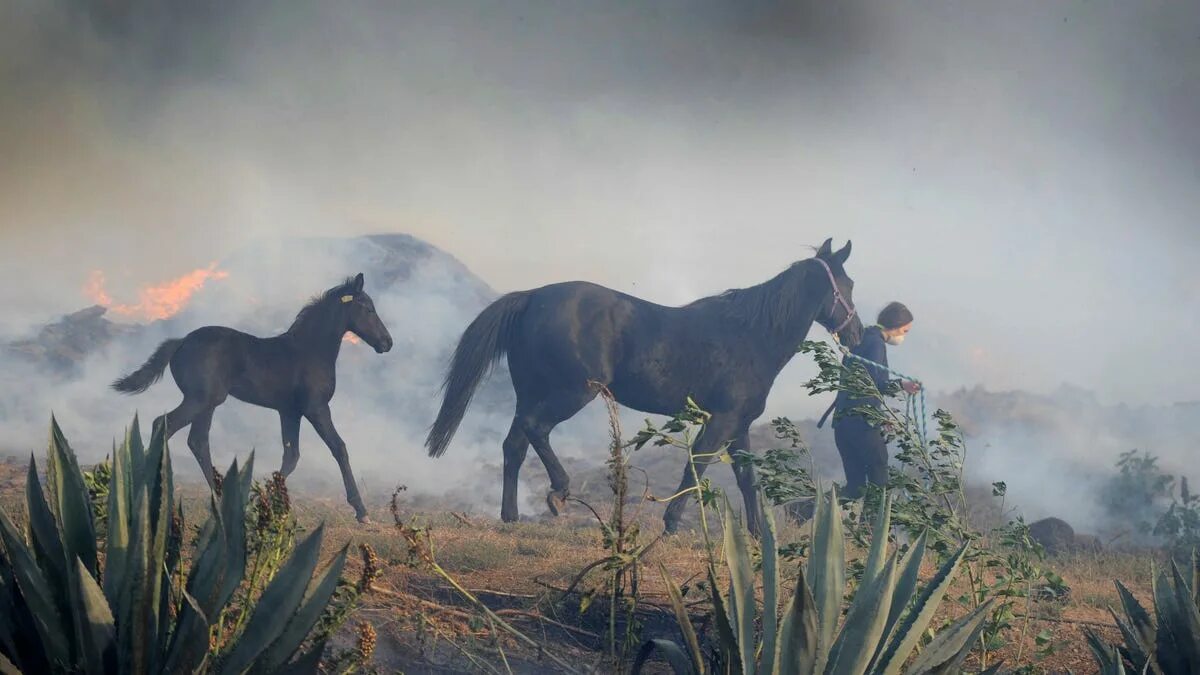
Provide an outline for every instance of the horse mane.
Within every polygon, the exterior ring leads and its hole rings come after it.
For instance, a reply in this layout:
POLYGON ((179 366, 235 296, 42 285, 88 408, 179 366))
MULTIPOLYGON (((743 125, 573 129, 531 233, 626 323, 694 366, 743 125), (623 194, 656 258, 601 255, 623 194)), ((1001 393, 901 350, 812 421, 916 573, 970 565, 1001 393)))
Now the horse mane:
POLYGON ((803 282, 806 275, 801 267, 807 260, 794 262, 771 279, 754 286, 727 290, 719 294, 699 299, 684 306, 690 308, 702 306, 716 311, 726 318, 744 323, 766 331, 779 331, 803 319, 800 315, 804 307, 806 286, 803 282))
POLYGON ((327 290, 315 296, 299 311, 287 332, 292 333, 321 310, 327 307, 330 302, 336 298, 339 303, 341 296, 347 294, 347 288, 354 282, 354 277, 347 277, 342 283, 327 290))

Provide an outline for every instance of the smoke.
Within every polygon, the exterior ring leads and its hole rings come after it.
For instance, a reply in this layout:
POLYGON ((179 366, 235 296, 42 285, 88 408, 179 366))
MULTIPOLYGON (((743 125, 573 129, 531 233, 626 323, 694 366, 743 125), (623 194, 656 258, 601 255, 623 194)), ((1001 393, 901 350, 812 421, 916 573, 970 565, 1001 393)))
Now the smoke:
MULTIPOLYGON (((1180 338, 1200 329, 1200 236, 1193 220, 1199 206, 1200 139, 1191 129, 1200 115, 1198 12, 1190 3, 913 3, 819 2, 513 3, 481 8, 444 3, 167 3, 16 0, 0 7, 0 333, 12 337, 78 307, 91 271, 104 270, 111 296, 132 303, 141 288, 281 236, 407 231, 452 253, 499 291, 579 277, 670 305, 768 278, 828 236, 855 241, 849 268, 865 316, 897 298, 913 307, 918 325, 892 362, 940 391, 977 384, 1049 394, 1065 381, 1097 392, 1103 404, 1200 400, 1194 369, 1179 367, 1180 338)), ((351 271, 316 265, 247 275, 258 309, 219 303, 194 318, 233 326, 262 308, 288 308, 351 271)), ((466 305, 447 310, 434 295, 397 300, 395 337, 431 345, 412 360, 433 359, 467 319, 466 305)), ((808 398, 800 385, 812 367, 798 358, 779 378, 766 414, 818 415, 827 402, 808 398)), ((113 354, 110 362, 90 364, 83 380, 28 405, 80 406, 117 364, 133 365, 136 354, 113 354)), ((401 406, 407 419, 423 416, 437 367, 392 372, 395 382, 411 381, 418 400, 401 406)), ((271 423, 255 417, 244 438, 225 437, 221 447, 275 447, 271 423)), ((391 457, 388 426, 352 442, 391 457)), ((172 403, 165 384, 136 405, 145 411, 172 403)), ((349 381, 335 404, 345 430, 352 416, 349 381)), ((107 425, 135 402, 115 398, 107 425)), ((306 435, 302 467, 321 450, 306 435)))

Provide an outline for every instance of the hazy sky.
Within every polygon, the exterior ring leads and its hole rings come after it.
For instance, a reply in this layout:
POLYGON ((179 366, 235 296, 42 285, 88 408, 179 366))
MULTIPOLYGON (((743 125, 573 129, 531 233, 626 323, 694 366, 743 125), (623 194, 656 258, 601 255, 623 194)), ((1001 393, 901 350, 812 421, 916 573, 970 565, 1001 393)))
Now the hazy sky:
POLYGON ((209 263, 256 236, 409 231, 453 253, 499 291, 582 277, 669 304, 766 279, 828 237, 855 241, 849 267, 860 308, 871 314, 892 298, 909 303, 919 323, 893 361, 940 389, 973 384, 1048 390, 1065 381, 1095 389, 1104 400, 1137 403, 1200 399, 1200 368, 1193 353, 1200 309, 1200 4, 1174 1, 683 2, 255 3, 255 9, 196 9, 198 3, 110 2, 93 11, 79 3, 15 0, 0 7, 0 330, 78 309, 90 270, 103 268, 119 301, 139 287, 209 263))

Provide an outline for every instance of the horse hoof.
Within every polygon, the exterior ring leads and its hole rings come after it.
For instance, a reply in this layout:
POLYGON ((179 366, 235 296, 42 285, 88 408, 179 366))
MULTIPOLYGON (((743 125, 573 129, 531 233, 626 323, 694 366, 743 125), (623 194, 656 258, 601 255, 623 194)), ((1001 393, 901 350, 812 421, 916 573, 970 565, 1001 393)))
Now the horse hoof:
POLYGON ((552 515, 559 516, 561 512, 566 510, 566 505, 567 491, 552 491, 547 494, 546 500, 548 508, 552 515))
POLYGON ((664 530, 663 534, 666 536, 672 536, 677 534, 678 527, 678 523, 670 522, 665 522, 664 525, 664 530))
POLYGON ((365 514, 357 516, 357 522, 361 524, 371 524, 372 522, 369 516, 365 514))

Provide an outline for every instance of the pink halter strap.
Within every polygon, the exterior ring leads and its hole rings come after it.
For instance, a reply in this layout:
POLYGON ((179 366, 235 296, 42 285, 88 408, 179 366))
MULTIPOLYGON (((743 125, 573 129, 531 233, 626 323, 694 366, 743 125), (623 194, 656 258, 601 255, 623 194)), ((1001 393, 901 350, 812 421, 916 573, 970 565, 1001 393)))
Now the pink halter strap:
POLYGON ((830 331, 835 336, 849 324, 856 314, 856 310, 843 296, 830 267, 825 261, 818 257, 814 257, 813 260, 817 261, 825 270, 832 287, 833 296, 836 304, 840 304, 846 312, 845 318, 837 328, 830 331))

